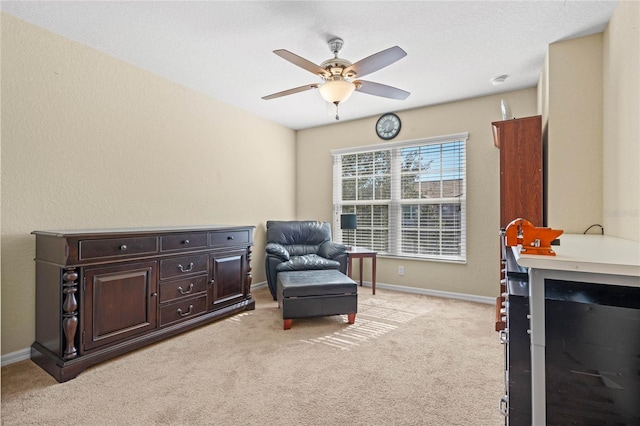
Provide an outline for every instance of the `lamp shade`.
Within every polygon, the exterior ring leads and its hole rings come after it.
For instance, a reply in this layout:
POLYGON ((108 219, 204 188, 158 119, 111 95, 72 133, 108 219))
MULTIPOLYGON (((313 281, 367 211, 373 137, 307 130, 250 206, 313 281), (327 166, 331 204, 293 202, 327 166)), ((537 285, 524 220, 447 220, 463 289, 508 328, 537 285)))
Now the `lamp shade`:
POLYGON ((321 96, 328 102, 336 104, 346 101, 351 95, 355 91, 355 86, 353 83, 340 79, 338 80, 330 80, 325 82, 319 89, 321 96))
POLYGON ((341 229, 357 229, 357 215, 355 214, 342 214, 341 217, 341 229))

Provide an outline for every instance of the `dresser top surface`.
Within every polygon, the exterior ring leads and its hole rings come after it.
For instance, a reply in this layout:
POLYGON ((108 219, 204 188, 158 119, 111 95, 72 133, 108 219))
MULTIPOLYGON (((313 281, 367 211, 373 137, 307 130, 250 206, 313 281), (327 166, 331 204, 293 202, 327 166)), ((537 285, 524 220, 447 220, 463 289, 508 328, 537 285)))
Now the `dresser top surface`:
POLYGON ((118 228, 96 229, 62 230, 45 230, 41 231, 37 230, 31 233, 35 235, 43 235, 61 237, 99 236, 113 234, 149 234, 193 232, 220 231, 239 229, 255 228, 254 226, 214 225, 194 225, 189 226, 177 226, 155 227, 118 228))

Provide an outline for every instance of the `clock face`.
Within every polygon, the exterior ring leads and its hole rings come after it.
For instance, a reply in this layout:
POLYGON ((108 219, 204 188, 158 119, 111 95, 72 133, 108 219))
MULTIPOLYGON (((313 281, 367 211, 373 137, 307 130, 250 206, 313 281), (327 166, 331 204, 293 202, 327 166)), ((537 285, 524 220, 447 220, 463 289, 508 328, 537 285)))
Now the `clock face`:
POLYGON ((401 123, 400 119, 396 114, 390 113, 386 113, 381 116, 378 120, 376 124, 376 132, 378 136, 382 139, 388 140, 394 138, 399 132, 401 127, 401 123))

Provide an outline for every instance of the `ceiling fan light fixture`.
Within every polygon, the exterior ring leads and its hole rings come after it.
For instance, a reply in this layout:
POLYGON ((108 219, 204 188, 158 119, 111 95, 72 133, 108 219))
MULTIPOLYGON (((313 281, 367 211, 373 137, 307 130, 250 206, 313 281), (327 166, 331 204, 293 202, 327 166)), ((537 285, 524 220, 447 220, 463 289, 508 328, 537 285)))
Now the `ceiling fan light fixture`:
POLYGON ((338 79, 336 80, 330 80, 325 82, 319 89, 320 94, 326 101, 334 104, 341 103, 347 100, 356 89, 355 85, 352 83, 342 79, 338 79))

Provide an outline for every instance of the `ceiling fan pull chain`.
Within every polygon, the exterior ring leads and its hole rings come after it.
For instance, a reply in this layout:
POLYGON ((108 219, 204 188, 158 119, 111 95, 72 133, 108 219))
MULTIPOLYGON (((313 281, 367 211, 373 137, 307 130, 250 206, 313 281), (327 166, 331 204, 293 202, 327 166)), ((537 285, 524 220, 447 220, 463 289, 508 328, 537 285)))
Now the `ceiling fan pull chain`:
POLYGON ((339 112, 338 108, 339 102, 334 102, 334 103, 336 107, 336 112, 335 119, 337 120, 341 119, 339 117, 339 112))

